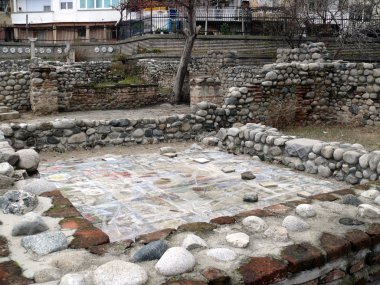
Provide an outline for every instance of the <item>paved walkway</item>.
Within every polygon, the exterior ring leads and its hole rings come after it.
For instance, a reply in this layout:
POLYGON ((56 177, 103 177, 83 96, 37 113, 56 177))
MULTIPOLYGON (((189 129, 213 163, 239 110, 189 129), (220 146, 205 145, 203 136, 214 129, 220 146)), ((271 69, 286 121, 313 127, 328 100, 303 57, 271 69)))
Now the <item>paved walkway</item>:
POLYGON ((237 156, 217 151, 207 150, 189 150, 172 159, 155 154, 128 156, 114 156, 110 155, 99 158, 67 160, 41 164, 39 169, 43 177, 55 183, 84 216, 109 235, 112 241, 133 238, 138 235, 169 227, 175 227, 185 223, 199 221, 208 221, 213 218, 226 215, 233 215, 243 211, 297 199, 299 193, 314 195, 341 189, 348 186, 339 183, 309 176, 283 168, 256 161, 247 156, 237 156), (259 193, 259 202, 254 204, 243 202, 243 195, 253 192, 259 193), (251 181, 241 180, 241 173, 248 170, 256 174, 257 178, 251 181), (232 167, 237 171, 226 174, 220 170, 227 165, 232 167), (201 164, 197 159, 209 161, 201 164))

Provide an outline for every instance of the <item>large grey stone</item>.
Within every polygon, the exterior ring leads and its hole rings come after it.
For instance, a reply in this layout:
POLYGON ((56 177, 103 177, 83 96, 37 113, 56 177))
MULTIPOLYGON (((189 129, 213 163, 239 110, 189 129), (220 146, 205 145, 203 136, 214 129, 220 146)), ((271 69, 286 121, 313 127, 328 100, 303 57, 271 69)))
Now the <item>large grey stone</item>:
POLYGON ((237 128, 229 128, 227 132, 228 137, 229 136, 233 136, 234 137, 238 135, 240 130, 237 128))
POLYGON ((82 133, 75 134, 69 137, 68 139, 68 143, 71 144, 80 144, 86 142, 87 138, 86 134, 84 132, 80 132, 82 133))
POLYGON ((359 162, 359 160, 360 154, 354 151, 346 151, 343 155, 343 159, 346 163, 351 164, 355 164, 359 162))
POLYGON ((272 81, 276 80, 278 75, 277 74, 275 71, 271 71, 269 72, 265 75, 265 79, 268 80, 272 81))
POLYGON ((53 267, 54 268, 44 268, 35 272, 34 277, 35 282, 40 283, 50 282, 51 281, 58 280, 61 278, 62 274, 61 270, 53 267))
POLYGON ((65 234, 60 231, 54 231, 48 232, 25 237, 21 239, 21 244, 25 249, 30 250, 34 253, 38 255, 45 255, 54 252, 66 249, 68 245, 67 240, 65 234))
POLYGON ((24 149, 17 151, 17 153, 19 157, 18 164, 17 163, 18 168, 24 169, 28 171, 34 171, 38 169, 38 167, 40 160, 38 153, 35 150, 31 149, 24 149))
POLYGON ((186 248, 187 250, 191 250, 193 249, 207 247, 207 243, 201 238, 198 236, 194 234, 190 233, 185 238, 182 243, 182 247, 186 248))
POLYGON ((43 220, 40 215, 34 212, 30 212, 26 214, 25 214, 22 220, 13 227, 12 232, 12 236, 31 235, 32 235, 46 231, 49 229, 47 225, 43 220))
POLYGON ((332 173, 329 167, 323 165, 319 165, 318 168, 318 175, 323 176, 321 177, 326 177, 326 178, 331 176, 332 174, 332 173))
POLYGON ((379 196, 380 196, 380 192, 377 190, 369 190, 362 192, 360 195, 360 196, 368 199, 373 200, 379 196))
POLYGON ((159 241, 154 241, 144 246, 136 252, 132 258, 133 262, 141 262, 145 261, 154 260, 161 258, 162 256, 168 248, 168 245, 162 240, 157 240, 159 241))
POLYGON ((244 248, 248 246, 250 239, 248 235, 244 233, 240 232, 237 233, 226 235, 226 241, 231 245, 238 248, 244 248))
POLYGON ((0 175, 4 175, 9 177, 13 177, 12 176, 14 172, 14 168, 7 162, 4 162, 0 163, 0 175))
MULTIPOLYGON (((13 185, 14 181, 15 180, 10 177, 2 175, 0 175, 0 189, 5 189, 5 191, 11 186, 13 185)), ((1 191, 0 193, 1 195, 1 191)))
POLYGON ((310 225, 301 219, 297 217, 289 215, 283 220, 282 225, 284 227, 289 231, 296 232, 302 232, 308 230, 310 227, 310 225))
POLYGON ((233 251, 227 248, 215 248, 208 250, 206 254, 210 257, 218 261, 225 261, 223 262, 231 261, 237 258, 237 254, 233 251))
POLYGON ((145 284, 148 280, 148 276, 145 270, 139 265, 121 260, 115 260, 104 264, 100 266, 94 271, 93 276, 94 285, 140 285, 145 284))
POLYGON ((380 216, 380 209, 377 207, 367 204, 362 204, 358 206, 358 213, 360 217, 377 218, 379 218, 380 216))
POLYGON ((264 233, 265 236, 275 241, 280 242, 287 242, 289 239, 288 232, 286 228, 281 226, 272 226, 268 228, 264 233))
POLYGON ((377 167, 380 162, 380 151, 373 151, 375 152, 371 153, 369 160, 369 166, 371 170, 376 171, 377 169, 377 167))
POLYGON ((76 125, 76 123, 74 119, 62 119, 53 122, 53 128, 58 129, 71 129, 75 127, 76 125))
POLYGON ((301 204, 296 207, 296 213, 300 216, 306 218, 308 218, 315 217, 317 214, 313 205, 307 204, 301 204))
POLYGON ((301 139, 294 139, 286 142, 285 145, 285 149, 290 156, 298 157, 302 159, 305 159, 312 150, 313 146, 320 143, 321 142, 317 140, 307 139, 299 138, 301 139))
POLYGON ((86 285, 85 278, 82 274, 78 273, 70 273, 68 274, 67 274, 62 277, 60 282, 59 285, 86 285))
POLYGON ((189 251, 182 247, 173 247, 168 249, 156 264, 155 267, 157 271, 163 275, 168 276, 178 275, 183 273, 192 271, 195 265, 195 259, 193 255, 189 251))
POLYGON ((261 232, 265 231, 268 227, 267 223, 262 219, 260 217, 254 216, 251 216, 247 217, 242 220, 242 224, 249 230, 253 231, 254 232, 261 232))
POLYGON ((176 153, 176 149, 173 147, 167 146, 165 147, 161 147, 160 149, 160 153, 161 155, 169 153, 176 153))
POLYGON ((15 166, 17 163, 19 159, 19 157, 17 153, 12 149, 0 149, 0 162, 8 162, 10 165, 15 166))
POLYGON ((37 207, 38 203, 38 199, 36 195, 28 192, 16 190, 12 190, 5 193, 0 199, 0 206, 5 214, 11 214, 22 215, 31 211, 37 207))
POLYGON ((38 179, 29 179, 24 182, 28 183, 26 185, 22 187, 23 192, 24 191, 38 195, 45 192, 49 192, 57 189, 57 186, 53 183, 46 180, 42 178, 38 179))
POLYGON ((349 194, 342 196, 342 203, 345 204, 349 205, 358 206, 361 204, 362 204, 362 202, 359 198, 358 199, 356 195, 349 194))
POLYGON ((139 138, 143 137, 145 133, 143 129, 137 129, 133 132, 132 136, 135 138, 139 138))

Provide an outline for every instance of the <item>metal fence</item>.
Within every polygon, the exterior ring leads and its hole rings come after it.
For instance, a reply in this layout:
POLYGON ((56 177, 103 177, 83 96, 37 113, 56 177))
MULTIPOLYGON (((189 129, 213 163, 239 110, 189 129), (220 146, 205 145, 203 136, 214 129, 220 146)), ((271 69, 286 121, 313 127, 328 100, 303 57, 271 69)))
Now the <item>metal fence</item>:
MULTIPOLYGON (((295 35, 325 37, 337 35, 339 31, 343 30, 348 32, 354 28, 358 31, 364 33, 380 33, 380 19, 354 19, 348 14, 342 14, 338 16, 330 17, 322 17, 315 15, 309 15, 306 17, 293 17, 285 14, 283 10, 279 9, 257 9, 228 7, 221 9, 209 8, 211 9, 198 8, 196 13, 197 25, 202 26, 201 34, 208 35, 251 35, 274 36, 283 36, 291 33, 295 35)), ((174 9, 170 9, 160 13, 142 14, 142 13, 131 16, 129 20, 122 23, 118 30, 118 39, 122 40, 136 35, 160 33, 162 34, 173 33, 181 33, 187 25, 188 21, 187 17, 181 11, 174 9)))
MULTIPOLYGON (((291 33, 295 35, 324 37, 333 36, 344 29, 348 31, 353 27, 369 34, 376 35, 380 32, 380 19, 354 19, 348 15, 342 15, 338 18, 331 19, 318 17, 291 17, 287 15, 280 9, 259 9, 228 7, 221 9, 199 7, 196 12, 197 25, 202 27, 201 34, 208 35, 251 35, 274 36, 283 36, 291 33)), ((0 27, 0 41, 27 41, 28 37, 37 37, 39 41, 52 42, 64 42, 68 41, 77 42, 102 42, 122 40, 138 35, 149 34, 158 34, 181 33, 188 25, 188 20, 185 13, 177 7, 156 11, 144 9, 146 10, 129 14, 128 19, 117 26, 113 25, 104 26, 96 23, 85 26, 78 24, 70 26, 59 26, 47 25, 36 27, 30 26, 0 27)))

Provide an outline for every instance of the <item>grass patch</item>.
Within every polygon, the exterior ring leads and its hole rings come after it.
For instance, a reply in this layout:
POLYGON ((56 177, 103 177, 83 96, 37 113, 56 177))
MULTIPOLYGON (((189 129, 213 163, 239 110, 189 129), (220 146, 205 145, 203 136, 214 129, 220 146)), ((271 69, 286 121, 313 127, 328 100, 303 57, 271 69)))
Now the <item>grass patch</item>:
POLYGON ((376 150, 380 150, 380 129, 375 127, 354 127, 342 125, 332 126, 327 126, 323 125, 321 126, 290 127, 281 128, 281 131, 288 135, 293 135, 306 138, 317 139, 328 142, 335 141, 350 143, 352 144, 357 143, 362 144, 368 151, 376 150))
POLYGON ((136 75, 130 75, 126 77, 122 80, 117 83, 121 84, 125 84, 129 85, 134 84, 145 84, 145 81, 140 77, 136 75))
POLYGON ((97 84, 93 86, 96 88, 104 88, 111 87, 115 85, 115 83, 109 82, 99 82, 101 83, 97 83, 97 84))

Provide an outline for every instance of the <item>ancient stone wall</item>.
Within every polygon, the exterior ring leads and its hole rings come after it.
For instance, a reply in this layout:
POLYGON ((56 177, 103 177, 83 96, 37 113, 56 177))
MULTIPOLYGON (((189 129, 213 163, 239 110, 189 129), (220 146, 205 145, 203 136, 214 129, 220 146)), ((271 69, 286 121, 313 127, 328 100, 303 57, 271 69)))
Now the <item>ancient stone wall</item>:
POLYGON ((380 172, 380 151, 374 151, 370 152, 366 151, 362 145, 333 142, 329 143, 316 140, 299 138, 284 135, 274 128, 259 124, 251 124, 249 123, 239 128, 235 127, 231 128, 221 128, 217 135, 218 143, 219 147, 229 152, 249 154, 253 156, 259 156, 261 159, 285 165, 291 168, 313 174, 317 174, 323 177, 333 177, 340 181, 345 181, 350 184, 365 183, 379 179, 380 172))
POLYGON ((22 149, 28 146, 32 146, 39 150, 43 150, 50 149, 58 151, 64 151, 80 147, 89 147, 109 145, 117 145, 133 143, 156 143, 161 141, 184 140, 194 139, 202 128, 204 119, 195 115, 177 115, 155 119, 143 119, 135 120, 123 119, 94 121, 96 120, 76 120, 66 119, 49 122, 42 122, 30 124, 6 124, 0 125, 0 129, 4 134, 9 143, 16 149, 22 149))
POLYGON ((190 105, 194 105, 203 101, 205 101, 217 104, 222 104, 224 97, 221 91, 221 84, 220 80, 207 76, 202 76, 204 77, 199 77, 191 79, 190 84, 190 105))
POLYGON ((121 109, 129 109, 166 102, 169 100, 165 95, 160 95, 157 84, 135 85, 123 85, 117 84, 113 86, 101 87, 81 86, 77 86, 73 92, 71 97, 66 100, 64 111, 71 111, 96 110, 121 109))
POLYGON ((0 66, 6 70, 0 73, 0 106, 6 106, 16 110, 26 111, 31 109, 30 100, 30 92, 32 92, 33 87, 30 85, 31 79, 36 79, 35 83, 44 80, 41 72, 29 72, 37 68, 54 68, 54 78, 53 84, 57 87, 58 97, 58 110, 66 110, 67 102, 72 95, 73 91, 77 85, 92 84, 98 83, 104 81, 110 81, 118 79, 111 72, 111 61, 101 62, 84 62, 68 64, 62 62, 54 61, 45 62, 39 59, 33 60, 15 60, 0 61, 0 66))
POLYGON ((15 110, 30 110, 29 94, 30 72, 28 71, 20 71, 18 72, 0 72, 0 106, 5 106, 15 110))
POLYGON ((306 63, 317 62, 323 62, 328 59, 329 59, 330 55, 327 50, 324 43, 320 42, 321 43, 309 43, 301 44, 299 48, 295 48, 291 49, 287 48, 279 48, 277 51, 277 63, 282 63, 286 62, 289 63, 295 61, 306 63))
POLYGON ((56 82, 57 75, 56 68, 52 66, 35 66, 30 68, 32 77, 30 87, 30 98, 31 110, 36 114, 41 115, 45 115, 54 113, 58 111, 58 90, 56 82))

